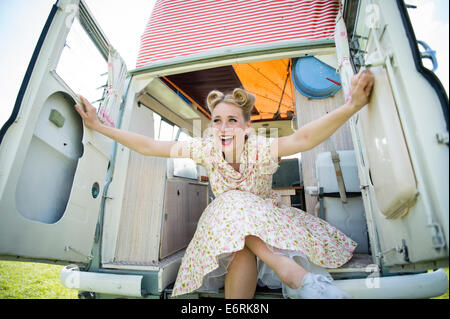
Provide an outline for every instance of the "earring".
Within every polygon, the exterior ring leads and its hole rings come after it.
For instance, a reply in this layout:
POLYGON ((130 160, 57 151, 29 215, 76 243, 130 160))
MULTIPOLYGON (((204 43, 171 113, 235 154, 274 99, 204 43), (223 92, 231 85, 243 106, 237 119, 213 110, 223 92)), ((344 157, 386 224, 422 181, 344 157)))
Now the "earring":
POLYGON ((254 134, 255 132, 255 131, 253 127, 245 130, 245 135, 248 137, 254 134))

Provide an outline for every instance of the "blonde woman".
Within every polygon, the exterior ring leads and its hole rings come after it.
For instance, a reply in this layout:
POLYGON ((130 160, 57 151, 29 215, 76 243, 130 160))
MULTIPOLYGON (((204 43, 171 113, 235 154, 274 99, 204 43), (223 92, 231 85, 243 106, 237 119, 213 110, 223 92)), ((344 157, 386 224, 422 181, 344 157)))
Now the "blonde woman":
POLYGON ((374 80, 373 75, 368 71, 359 73, 352 78, 351 97, 346 104, 323 117, 304 126, 291 135, 278 138, 268 138, 256 135, 251 126, 250 113, 256 97, 242 89, 235 89, 230 95, 214 90, 207 96, 207 103, 212 116, 211 125, 206 135, 186 141, 157 141, 148 137, 103 125, 97 120, 96 109, 83 97, 83 105, 74 105, 86 126, 107 136, 143 155, 165 157, 189 157, 206 168, 215 198, 207 207, 200 218, 196 231, 184 255, 173 290, 173 297, 197 291, 215 291, 224 286, 225 298, 253 298, 258 283, 272 287, 282 287, 285 297, 296 298, 345 298, 350 296, 333 285, 331 276, 323 269, 340 267, 350 259, 356 246, 354 241, 324 221, 298 209, 280 204, 280 197, 271 189, 272 175, 278 167, 277 158, 309 150, 326 140, 355 113, 368 103, 374 80))

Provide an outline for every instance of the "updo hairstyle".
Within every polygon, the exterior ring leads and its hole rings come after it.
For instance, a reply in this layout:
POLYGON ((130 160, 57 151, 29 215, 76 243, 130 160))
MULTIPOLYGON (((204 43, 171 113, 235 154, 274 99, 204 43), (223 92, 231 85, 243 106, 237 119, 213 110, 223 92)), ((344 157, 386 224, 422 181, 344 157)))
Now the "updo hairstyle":
POLYGON ((231 104, 236 106, 242 109, 244 119, 247 123, 250 119, 251 111, 254 105, 255 99, 255 95, 245 90, 240 88, 236 88, 230 93, 225 94, 217 90, 214 90, 209 93, 207 97, 207 105, 212 115, 212 113, 217 104, 222 102, 231 104))

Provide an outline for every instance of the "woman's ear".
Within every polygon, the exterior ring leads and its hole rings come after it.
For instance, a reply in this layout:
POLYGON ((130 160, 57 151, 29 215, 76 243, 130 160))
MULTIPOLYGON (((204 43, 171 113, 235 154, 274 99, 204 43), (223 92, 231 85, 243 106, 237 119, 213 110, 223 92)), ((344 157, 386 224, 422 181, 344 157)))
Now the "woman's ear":
POLYGON ((245 134, 247 135, 251 135, 254 129, 253 128, 251 125, 251 121, 248 121, 246 126, 248 126, 245 129, 245 134))

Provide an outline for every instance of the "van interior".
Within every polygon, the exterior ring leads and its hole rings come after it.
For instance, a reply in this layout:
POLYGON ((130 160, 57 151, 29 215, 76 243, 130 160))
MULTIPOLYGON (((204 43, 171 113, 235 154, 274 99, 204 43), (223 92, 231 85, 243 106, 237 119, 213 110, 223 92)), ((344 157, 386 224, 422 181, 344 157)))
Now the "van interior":
MULTIPOLYGON (((252 126, 258 134, 263 134, 268 137, 276 131, 279 137, 293 134, 297 127, 309 122, 344 104, 344 97, 338 81, 323 79, 330 84, 318 89, 311 87, 304 95, 295 88, 292 66, 303 58, 293 58, 280 59, 237 64, 153 78, 136 96, 126 129, 160 140, 183 140, 193 137, 193 119, 197 120, 202 132, 207 128, 211 117, 205 103, 207 94, 214 88, 226 93, 240 86, 257 95, 255 105, 251 115, 252 126)), ((132 151, 128 159, 124 157, 125 167, 121 164, 122 157, 117 156, 116 169, 123 166, 119 180, 125 179, 121 207, 116 207, 117 215, 113 216, 105 210, 105 236, 116 240, 103 241, 102 256, 103 267, 114 269, 132 269, 139 270, 164 269, 164 288, 174 282, 182 256, 195 231, 197 222, 202 212, 214 198, 204 169, 188 158, 169 158, 147 157, 132 151)), ((358 242, 354 257, 343 267, 328 270, 336 278, 356 278, 367 275, 367 265, 373 264, 352 141, 348 125, 344 125, 328 142, 308 152, 280 159, 279 167, 273 177, 273 189, 280 193, 284 204, 309 212, 326 220, 358 242), (348 198, 344 202, 340 196, 330 149, 338 150, 348 198), (321 182, 321 192, 316 185, 321 182)), ((325 68, 336 67, 336 57, 327 49, 323 55, 317 54, 313 62, 325 68)), ((305 53, 305 58, 312 58, 305 53)))

